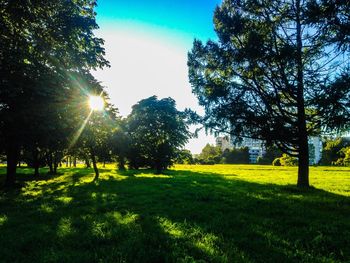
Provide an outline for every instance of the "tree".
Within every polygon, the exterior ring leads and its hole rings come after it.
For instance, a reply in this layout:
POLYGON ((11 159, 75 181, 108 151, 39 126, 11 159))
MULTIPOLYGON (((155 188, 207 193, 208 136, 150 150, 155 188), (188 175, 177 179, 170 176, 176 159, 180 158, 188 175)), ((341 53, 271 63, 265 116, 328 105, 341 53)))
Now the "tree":
POLYGON ((228 149, 225 150, 222 155, 223 157, 223 162, 229 164, 248 164, 249 162, 249 148, 247 147, 242 147, 240 148, 234 148, 230 150, 228 149))
POLYGON ((117 127, 113 132, 111 140, 111 146, 113 155, 116 156, 118 168, 120 170, 125 170, 126 159, 130 153, 131 156, 130 150, 131 144, 130 137, 127 131, 127 124, 125 119, 121 120, 117 127))
POLYGON ((97 164, 98 160, 106 157, 112 150, 111 141, 112 131, 116 128, 117 122, 117 109, 107 102, 108 100, 107 94, 103 92, 103 87, 96 81, 92 79, 89 88, 91 89, 89 94, 100 97, 104 102, 104 108, 100 110, 88 108, 86 104, 87 111, 85 113, 85 118, 81 127, 81 134, 76 135, 80 137, 77 140, 77 146, 85 152, 90 155, 85 157, 91 160, 95 174, 94 181, 99 180, 99 172, 97 164))
POLYGON ((350 146, 350 142, 348 139, 339 137, 341 138, 339 138, 326 140, 323 145, 322 156, 320 163, 323 165, 333 165, 337 163, 338 159, 340 159, 342 156, 343 151, 342 150, 349 146, 350 146))
POLYGON ((202 150, 198 157, 199 157, 200 162, 203 164, 210 164, 219 163, 221 162, 221 158, 222 152, 220 147, 219 146, 215 146, 208 143, 205 146, 202 150))
POLYGON ((344 157, 343 158, 343 165, 346 166, 350 166, 350 146, 342 149, 342 153, 344 157))
POLYGON ((108 65, 108 63, 104 58, 103 40, 94 36, 94 30, 98 28, 96 22, 94 9, 96 2, 92 0, 70 1, 59 0, 55 1, 0 1, 0 22, 1 26, 0 39, 0 134, 4 138, 7 161, 7 171, 6 184, 13 184, 15 179, 16 167, 21 147, 46 149, 49 144, 50 152, 61 152, 63 146, 67 146, 66 140, 75 128, 74 122, 69 122, 72 111, 65 111, 71 108, 71 100, 77 92, 83 89, 83 85, 76 85, 74 76, 87 76, 89 70, 108 65))
MULTIPOLYGON (((205 106, 205 115, 202 121, 207 127, 216 132, 228 132, 238 137, 243 136, 264 140, 267 145, 276 145, 282 152, 299 159, 298 179, 297 186, 302 187, 309 187, 309 170, 308 135, 318 135, 323 130, 333 131, 338 128, 346 127, 349 123, 349 118, 332 119, 332 115, 341 116, 349 116, 349 101, 350 85, 346 80, 350 76, 347 68, 348 48, 340 48, 339 38, 333 37, 334 30, 325 14, 317 16, 312 12, 316 7, 323 9, 330 1, 278 0, 274 1, 260 0, 226 0, 215 10, 214 21, 218 41, 209 41, 205 44, 195 39, 192 51, 188 54, 189 79, 201 105, 205 106)), ((339 33, 348 35, 349 31, 344 31, 350 16, 343 10, 348 10, 349 3, 345 1, 341 8, 335 8, 329 16, 336 17, 343 27, 337 27, 339 33)))
POLYGON ((172 98, 166 98, 158 100, 156 95, 142 100, 132 107, 132 111, 128 118, 128 131, 130 135, 131 144, 131 155, 129 161, 134 168, 145 166, 151 167, 160 173, 172 164, 176 156, 177 150, 183 147, 190 137, 187 125, 185 121, 185 114, 177 110, 175 102, 172 98))
POLYGON ((182 150, 178 150, 176 154, 175 163, 180 164, 194 164, 194 160, 191 151, 186 149, 180 149, 182 150))
POLYGON ((279 159, 281 166, 297 166, 298 164, 298 159, 294 157, 290 156, 286 154, 283 154, 279 159))
POLYGON ((274 160, 279 157, 282 156, 282 152, 276 147, 272 146, 273 147, 268 147, 265 152, 263 156, 262 157, 258 157, 257 162, 259 164, 267 164, 271 165, 274 160))

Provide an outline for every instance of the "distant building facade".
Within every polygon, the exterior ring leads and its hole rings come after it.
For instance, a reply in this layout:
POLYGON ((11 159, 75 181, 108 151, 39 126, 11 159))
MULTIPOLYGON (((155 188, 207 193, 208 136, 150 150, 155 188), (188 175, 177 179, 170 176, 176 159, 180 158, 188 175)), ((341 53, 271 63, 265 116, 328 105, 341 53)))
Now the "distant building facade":
POLYGON ((226 135, 228 136, 216 137, 216 146, 221 148, 222 151, 225 151, 227 149, 232 149, 233 147, 230 140, 230 136, 226 135))
POLYGON ((264 143, 262 140, 260 140, 249 138, 243 138, 241 142, 239 143, 234 144, 235 147, 247 147, 249 150, 249 162, 255 164, 253 163, 257 163, 258 157, 262 157, 265 154, 266 150, 264 143))
MULTIPOLYGON (((217 137, 216 140, 216 146, 220 147, 222 151, 236 147, 247 147, 249 150, 249 159, 250 163, 257 163, 258 157, 262 157, 266 152, 266 148, 264 142, 265 141, 249 138, 243 138, 241 142, 237 143, 234 143, 234 137, 226 135, 227 136, 217 137)), ((322 141, 320 137, 309 137, 309 164, 312 165, 318 164, 321 159, 322 155, 322 141)))
POLYGON ((258 156, 262 157, 265 153, 265 149, 263 141, 249 138, 243 138, 241 142, 237 143, 234 142, 234 136, 230 136, 226 135, 228 136, 217 137, 216 140, 216 146, 220 147, 222 151, 236 147, 236 148, 247 147, 249 150, 249 162, 252 163, 257 163, 258 156))
POLYGON ((322 141, 320 137, 316 137, 316 136, 314 137, 309 137, 308 141, 309 149, 309 164, 311 165, 315 165, 319 163, 321 159, 322 155, 322 141))

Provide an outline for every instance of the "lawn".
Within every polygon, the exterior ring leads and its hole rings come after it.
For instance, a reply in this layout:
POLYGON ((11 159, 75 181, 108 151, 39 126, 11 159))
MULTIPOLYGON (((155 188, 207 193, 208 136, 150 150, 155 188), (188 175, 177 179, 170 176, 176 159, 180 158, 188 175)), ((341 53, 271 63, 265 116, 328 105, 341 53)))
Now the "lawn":
MULTIPOLYGON (((310 181, 314 188, 306 192, 295 188, 297 168, 247 165, 229 165, 193 166, 179 165, 161 175, 156 175, 149 171, 128 171, 120 174, 111 166, 101 170, 101 179, 97 184, 91 183, 94 170, 82 168, 61 168, 59 176, 51 177, 42 170, 42 175, 34 180, 31 169, 20 168, 18 178, 22 187, 12 190, 0 189, 0 262, 225 262, 350 262, 350 169, 335 167, 311 167, 310 181)), ((0 174, 6 173, 2 166, 0 174)))

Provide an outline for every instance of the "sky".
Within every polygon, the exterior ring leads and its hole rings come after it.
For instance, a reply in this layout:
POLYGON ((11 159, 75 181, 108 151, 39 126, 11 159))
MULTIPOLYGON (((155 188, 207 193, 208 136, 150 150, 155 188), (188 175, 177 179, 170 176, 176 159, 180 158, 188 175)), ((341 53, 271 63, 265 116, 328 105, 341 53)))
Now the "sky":
MULTIPOLYGON (((155 95, 159 98, 171 97, 176 100, 178 110, 190 108, 203 115, 203 110, 198 104, 195 96, 191 91, 191 87, 188 80, 187 54, 191 49, 194 38, 204 40, 215 39, 212 20, 214 8, 221 0, 99 0, 97 10, 97 22, 100 27, 95 34, 105 40, 106 57, 112 67, 97 71, 93 74, 106 88, 112 103, 118 108, 121 115, 126 117, 131 111, 131 107, 142 99, 155 95)), ((203 130, 197 139, 191 139, 185 147, 195 154, 200 153, 201 149, 208 143, 216 143, 213 135, 206 135, 203 130)))

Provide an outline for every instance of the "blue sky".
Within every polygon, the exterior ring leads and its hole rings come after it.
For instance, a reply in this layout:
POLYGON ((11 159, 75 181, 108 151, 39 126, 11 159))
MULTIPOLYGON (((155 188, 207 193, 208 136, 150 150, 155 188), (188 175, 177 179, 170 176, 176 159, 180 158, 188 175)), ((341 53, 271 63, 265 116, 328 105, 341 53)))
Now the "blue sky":
MULTIPOLYGON (((162 0, 127 0, 99 0, 97 10, 97 22, 100 27, 96 34, 105 40, 106 58, 110 61, 111 67, 103 70, 98 70, 95 75, 107 89, 112 102, 119 110, 121 115, 126 116, 130 113, 132 106, 140 100, 157 94, 158 98, 171 97, 176 100, 178 109, 191 108, 202 114, 204 110, 198 105, 197 100, 192 93, 187 74, 187 53, 192 47, 193 40, 196 38, 204 41, 215 38, 212 19, 215 6, 221 2, 217 0, 162 0)), ((214 136, 206 136, 203 131, 197 139, 191 139, 186 147, 194 153, 199 153, 206 143, 214 143, 214 136)))
POLYGON ((97 13, 98 11, 98 23, 105 25, 110 23, 112 24, 120 22, 123 23, 128 23, 141 26, 153 26, 162 28, 171 32, 178 32, 191 38, 196 37, 202 39, 211 38, 215 36, 213 29, 212 19, 214 7, 221 1, 217 0, 133 0, 126 1, 124 0, 100 0, 98 3, 97 13))

